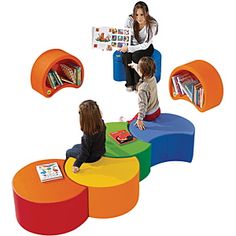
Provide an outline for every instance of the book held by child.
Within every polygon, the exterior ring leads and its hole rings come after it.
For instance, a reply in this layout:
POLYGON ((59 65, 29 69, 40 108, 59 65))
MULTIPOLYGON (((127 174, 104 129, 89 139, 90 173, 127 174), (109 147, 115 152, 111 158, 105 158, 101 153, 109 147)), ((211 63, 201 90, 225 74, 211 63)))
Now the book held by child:
POLYGON ((92 47, 95 48, 104 50, 108 51, 112 51, 114 49, 118 49, 122 47, 123 46, 129 46, 131 42, 131 38, 130 29, 128 28, 123 28, 105 27, 92 27, 92 47))
POLYGON ((39 165, 36 166, 36 169, 41 182, 51 181, 54 180, 63 178, 63 176, 59 166, 58 166, 57 162, 52 162, 54 163, 47 163, 39 165))

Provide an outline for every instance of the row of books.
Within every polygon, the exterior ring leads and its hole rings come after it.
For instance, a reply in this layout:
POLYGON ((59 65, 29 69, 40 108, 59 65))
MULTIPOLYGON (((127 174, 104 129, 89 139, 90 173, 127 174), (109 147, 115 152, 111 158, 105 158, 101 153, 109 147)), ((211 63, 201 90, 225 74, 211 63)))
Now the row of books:
POLYGON ((177 75, 172 76, 172 81, 174 89, 174 96, 181 95, 179 96, 186 95, 190 100, 190 101, 201 108, 203 107, 204 99, 204 90, 199 80, 192 74, 188 72, 182 72, 184 73, 175 74, 177 75))
POLYGON ((81 68, 78 66, 74 64, 70 63, 66 64, 60 64, 59 66, 61 70, 61 73, 58 73, 58 71, 51 69, 48 74, 47 77, 47 83, 51 88, 56 89, 58 85, 59 86, 63 85, 65 83, 75 84, 79 86, 80 84, 81 86, 81 68))

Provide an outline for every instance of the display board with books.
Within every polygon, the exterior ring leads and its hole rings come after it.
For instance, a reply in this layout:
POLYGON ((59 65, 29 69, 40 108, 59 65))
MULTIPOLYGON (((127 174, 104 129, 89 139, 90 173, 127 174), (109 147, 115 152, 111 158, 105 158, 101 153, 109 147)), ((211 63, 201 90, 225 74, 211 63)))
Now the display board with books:
POLYGON ((129 143, 135 141, 136 139, 129 131, 125 130, 117 130, 119 131, 110 132, 109 134, 113 140, 117 143, 121 145, 129 143))
POLYGON ((173 96, 187 96, 189 100, 197 106, 201 108, 203 107, 204 99, 204 90, 201 83, 200 82, 194 75, 189 72, 185 71, 183 71, 179 73, 174 75, 171 77, 173 88, 173 96))
POLYGON ((58 162, 55 162, 51 163, 47 163, 39 165, 36 166, 36 170, 38 174, 39 178, 41 182, 45 182, 60 179, 64 178, 63 177, 62 173, 58 164, 56 163, 58 162))
POLYGON ((129 28, 125 28, 105 27, 92 27, 92 47, 98 49, 109 51, 115 50, 120 48, 123 46, 129 46, 131 42, 131 35, 130 30, 129 28))

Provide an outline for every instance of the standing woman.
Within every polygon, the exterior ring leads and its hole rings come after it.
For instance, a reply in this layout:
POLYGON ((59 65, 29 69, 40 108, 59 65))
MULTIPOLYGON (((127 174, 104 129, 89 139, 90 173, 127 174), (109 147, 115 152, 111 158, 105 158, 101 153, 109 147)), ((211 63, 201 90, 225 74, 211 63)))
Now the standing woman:
POLYGON ((154 48, 152 44, 153 37, 157 34, 158 30, 158 23, 153 17, 149 15, 149 10, 147 4, 142 1, 140 1, 135 4, 133 11, 133 14, 129 16, 126 22, 125 27, 130 28, 131 30, 131 46, 123 46, 120 51, 123 52, 123 62, 125 66, 126 74, 126 86, 128 91, 132 91, 136 89, 136 86, 139 81, 140 77, 136 71, 132 67, 128 66, 133 62, 138 64, 139 59, 145 56, 152 56, 153 52, 154 52, 154 48))

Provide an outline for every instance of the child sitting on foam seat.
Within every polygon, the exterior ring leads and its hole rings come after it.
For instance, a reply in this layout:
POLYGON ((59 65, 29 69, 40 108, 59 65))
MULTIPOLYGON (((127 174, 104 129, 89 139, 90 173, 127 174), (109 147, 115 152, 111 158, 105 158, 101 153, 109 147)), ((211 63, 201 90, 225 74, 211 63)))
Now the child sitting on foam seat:
POLYGON ((157 85, 155 75, 155 70, 156 68, 154 60, 150 57, 143 57, 139 60, 138 64, 132 63, 128 65, 135 69, 140 76, 141 78, 136 88, 137 90, 138 98, 139 112, 129 121, 127 122, 131 123, 133 120, 137 119, 135 125, 137 125, 140 130, 144 130, 145 126, 143 121, 151 121, 156 119, 160 114, 161 113, 159 103, 157 91, 157 85))
POLYGON ((81 139, 81 144, 74 145, 71 149, 67 150, 66 155, 66 159, 70 157, 76 158, 76 161, 74 162, 72 171, 75 173, 79 171, 81 165, 85 162, 94 162, 99 160, 106 151, 105 148, 105 139, 106 127, 102 118, 100 110, 96 102, 91 100, 86 100, 80 104, 79 108, 80 122, 81 130, 83 131, 83 135, 81 139))

